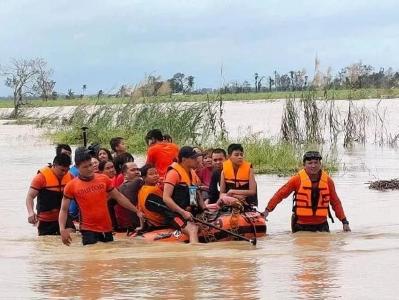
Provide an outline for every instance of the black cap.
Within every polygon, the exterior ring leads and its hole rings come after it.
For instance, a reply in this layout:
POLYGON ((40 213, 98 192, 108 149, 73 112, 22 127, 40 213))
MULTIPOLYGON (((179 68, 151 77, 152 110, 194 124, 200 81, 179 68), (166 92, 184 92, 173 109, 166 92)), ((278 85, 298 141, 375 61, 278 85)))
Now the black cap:
POLYGON ((322 160, 322 158, 321 154, 317 151, 308 151, 304 154, 303 158, 303 162, 311 160, 322 160))
POLYGON ((183 146, 180 150, 178 156, 178 157, 181 162, 182 158, 196 158, 203 155, 201 154, 203 153, 199 153, 194 150, 193 147, 189 146, 183 146))

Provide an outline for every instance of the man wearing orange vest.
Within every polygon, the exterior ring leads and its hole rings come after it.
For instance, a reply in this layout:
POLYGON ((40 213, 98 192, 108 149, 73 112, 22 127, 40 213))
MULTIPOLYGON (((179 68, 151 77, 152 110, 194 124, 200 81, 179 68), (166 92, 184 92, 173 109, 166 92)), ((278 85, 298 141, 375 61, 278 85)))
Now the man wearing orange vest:
MULTIPOLYGON (((71 164, 71 159, 69 155, 65 154, 59 154, 54 158, 52 166, 47 166, 39 170, 37 174, 32 180, 26 199, 26 205, 28 213, 28 222, 32 224, 38 223, 38 235, 60 235, 60 229, 58 223, 58 219, 64 187, 73 179, 72 175, 69 172, 69 168, 71 164), (34 199, 37 197, 36 214, 34 211, 34 199)), ((67 226, 69 228, 74 228, 72 221, 68 219, 67 226)))
POLYGON ((250 163, 244 160, 244 150, 241 144, 231 144, 228 148, 228 159, 223 162, 223 169, 221 174, 220 189, 221 198, 223 198, 223 194, 245 201, 248 204, 257 206, 258 203, 257 198, 257 187, 252 166, 250 163))
POLYGON ((291 225, 293 234, 298 231, 329 232, 329 226, 326 217, 330 216, 329 207, 331 205, 337 218, 343 223, 343 231, 350 231, 349 223, 346 218, 341 202, 336 193, 334 183, 325 171, 322 170, 321 162, 322 158, 319 152, 315 151, 307 151, 303 157, 303 162, 304 168, 294 176, 282 187, 278 190, 269 202, 264 213, 265 217, 285 198, 294 192, 294 205, 291 225))
MULTIPOLYGON (((170 167, 166 175, 164 182, 163 200, 167 207, 173 212, 178 214, 178 218, 180 218, 180 227, 185 234, 189 235, 190 243, 198 243, 198 226, 193 223, 193 214, 189 211, 192 204, 196 205, 196 200, 201 208, 205 208, 202 199, 197 198, 199 194, 197 189, 201 182, 195 172, 195 170, 198 166, 198 162, 197 158, 203 154, 195 152, 193 148, 189 146, 185 146, 180 149, 178 156, 178 163, 173 163, 170 167)), ((176 224, 176 217, 174 221, 176 224)))

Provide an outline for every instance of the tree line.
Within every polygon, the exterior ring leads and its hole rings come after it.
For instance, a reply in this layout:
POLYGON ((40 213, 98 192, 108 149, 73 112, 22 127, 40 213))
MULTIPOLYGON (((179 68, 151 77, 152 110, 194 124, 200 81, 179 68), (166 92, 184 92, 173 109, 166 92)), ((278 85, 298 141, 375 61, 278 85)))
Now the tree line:
POLYGON ((274 71, 271 75, 263 76, 258 73, 254 73, 253 78, 253 84, 247 80, 242 82, 234 81, 224 85, 220 90, 223 93, 269 92, 278 91, 301 91, 309 89, 323 89, 327 90, 334 89, 344 89, 379 88, 387 89, 399 87, 399 72, 395 71, 391 68, 381 68, 377 70, 372 66, 361 63, 354 63, 339 70, 337 74, 333 75, 330 67, 325 72, 321 71, 317 62, 316 62, 315 70, 312 77, 307 73, 305 69, 292 71, 281 75, 278 71, 274 71))
MULTIPOLYGON (((399 72, 395 72, 392 68, 381 68, 377 70, 372 66, 358 62, 342 68, 337 74, 333 75, 331 67, 324 71, 320 70, 320 62, 316 57, 314 71, 311 77, 305 69, 299 70, 294 70, 281 74, 275 70, 269 75, 263 75, 259 72, 254 73, 252 82, 246 80, 242 82, 235 81, 225 84, 219 89, 195 88, 195 77, 180 72, 176 73, 170 78, 162 81, 161 76, 153 75, 146 75, 143 81, 134 86, 123 85, 114 93, 108 93, 108 96, 124 97, 129 96, 136 96, 140 97, 164 95, 171 95, 175 93, 188 94, 195 93, 199 94, 212 92, 231 93, 286 91, 300 91, 310 89, 348 89, 371 88, 394 88, 399 87, 399 72)), ((46 101, 50 99, 57 99, 59 94, 55 89, 56 82, 52 79, 54 73, 45 60, 41 58, 33 59, 11 59, 9 66, 0 66, 0 76, 5 78, 4 84, 11 89, 14 101, 15 113, 17 113, 19 108, 27 99, 40 98, 46 101)), ((77 93, 69 88, 65 95, 65 99, 83 98, 87 89, 87 84, 82 84, 81 91, 77 93)), ((99 98, 105 96, 105 92, 101 88, 95 95, 99 98)))

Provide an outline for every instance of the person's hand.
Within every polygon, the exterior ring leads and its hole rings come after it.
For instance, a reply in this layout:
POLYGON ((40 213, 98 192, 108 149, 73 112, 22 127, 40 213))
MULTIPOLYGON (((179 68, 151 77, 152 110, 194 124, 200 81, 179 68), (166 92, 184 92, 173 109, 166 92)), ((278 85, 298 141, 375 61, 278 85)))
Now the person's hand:
POLYGON ((235 195, 234 194, 234 190, 229 190, 226 194, 226 195, 231 196, 235 195))
POLYGON ((266 207, 263 213, 264 218, 266 219, 269 214, 269 211, 266 207))
POLYGON ((185 211, 182 213, 182 217, 186 220, 188 221, 192 221, 193 219, 193 217, 191 213, 187 211, 185 211))
POLYGON ((34 213, 33 213, 29 215, 28 218, 28 223, 33 224, 33 225, 37 223, 38 221, 37 215, 34 213))
POLYGON ((137 229, 136 227, 136 231, 142 231, 144 229, 145 221, 145 216, 141 211, 137 211, 137 215, 139 219, 140 225, 137 229))
POLYGON ((343 231, 346 232, 351 232, 351 230, 349 224, 343 224, 343 231))
POLYGON ((71 239, 70 233, 68 229, 63 229, 65 230, 61 230, 61 237, 63 244, 68 245, 66 246, 70 246, 70 245, 72 241, 72 237, 71 239))

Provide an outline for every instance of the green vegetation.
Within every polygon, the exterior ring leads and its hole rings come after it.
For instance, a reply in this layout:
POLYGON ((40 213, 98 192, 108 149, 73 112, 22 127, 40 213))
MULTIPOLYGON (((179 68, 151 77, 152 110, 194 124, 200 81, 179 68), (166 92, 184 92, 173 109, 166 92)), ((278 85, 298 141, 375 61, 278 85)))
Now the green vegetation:
POLYGON ((44 123, 51 124, 49 134, 52 140, 59 142, 64 142, 72 144, 81 144, 81 127, 85 126, 89 127, 88 133, 91 142, 99 143, 107 147, 110 139, 116 136, 121 136, 125 138, 131 152, 134 153, 144 153, 146 149, 144 137, 149 130, 155 128, 161 128, 163 132, 171 135, 178 144, 204 145, 206 143, 216 142, 216 140, 224 140, 225 131, 223 125, 218 117, 220 114, 217 101, 208 102, 186 104, 176 103, 161 104, 151 103, 137 105, 133 104, 106 106, 90 106, 82 105, 77 107, 69 118, 64 119, 60 122, 56 119, 48 118, 44 123))
MULTIPOLYGON (((305 151, 318 149, 322 152, 319 145, 312 145, 310 144, 301 146, 283 142, 274 143, 269 139, 255 135, 244 137, 239 141, 244 147, 246 159, 252 163, 256 173, 271 173, 281 175, 289 175, 299 170, 302 166, 302 155, 305 151)), ((337 171, 338 161, 333 155, 324 155, 323 163, 324 167, 330 172, 337 171)))
MULTIPOLYGON (((213 94, 182 94, 166 96, 138 97, 117 97, 113 96, 103 97, 96 97, 96 96, 71 99, 41 100, 28 100, 25 106, 32 107, 76 106, 81 105, 87 105, 124 104, 150 102, 158 103, 169 102, 206 102, 209 97, 217 97, 217 93, 213 94)), ((336 90, 332 89, 326 91, 322 90, 312 91, 317 99, 345 100, 374 99, 399 98, 399 88, 383 89, 372 88, 368 89, 351 89, 347 90, 343 89, 336 90)), ((284 91, 282 92, 261 92, 257 93, 253 92, 245 93, 227 93, 221 95, 223 101, 243 101, 266 100, 284 99, 290 97, 301 98, 305 97, 308 91, 284 91)), ((0 103, 0 108, 13 108, 14 104, 13 100, 2 100, 0 103)))
MULTIPOLYGON (((42 119, 40 123, 49 125, 48 133, 52 141, 78 145, 82 143, 81 126, 89 126, 88 134, 90 142, 99 143, 107 147, 110 139, 116 136, 121 136, 125 138, 130 152, 137 154, 144 154, 146 150, 144 137, 148 130, 154 128, 161 128, 163 132, 171 135, 176 143, 180 145, 193 145, 208 148, 219 146, 225 147, 232 142, 240 142, 244 145, 247 160, 253 163, 256 173, 290 174, 301 168, 301 156, 305 147, 288 143, 278 142, 256 135, 250 135, 237 141, 229 139, 224 127, 222 102, 218 99, 206 102, 188 103, 184 104, 178 103, 164 103, 128 104, 121 106, 92 106, 82 105, 77 107, 69 118, 62 119, 52 118, 42 119)), ((336 170, 336 161, 327 159, 325 162, 330 170, 336 170)))

